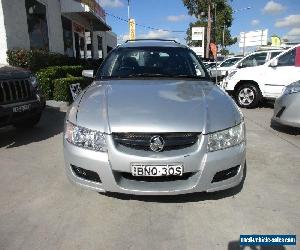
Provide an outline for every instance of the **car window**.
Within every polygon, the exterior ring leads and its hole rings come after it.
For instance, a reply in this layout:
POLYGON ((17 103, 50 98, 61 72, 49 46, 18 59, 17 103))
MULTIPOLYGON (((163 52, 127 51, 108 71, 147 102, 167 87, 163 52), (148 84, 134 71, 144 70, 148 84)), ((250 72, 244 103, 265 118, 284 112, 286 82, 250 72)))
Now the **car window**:
POLYGON ((264 64, 266 61, 267 56, 267 52, 262 52, 264 53, 258 53, 251 55, 247 57, 240 63, 242 66, 243 67, 249 67, 258 66, 264 64))
POLYGON ((271 59, 275 57, 281 53, 282 53, 282 51, 278 51, 276 52, 271 52, 271 55, 270 59, 271 59))
POLYGON ((99 71, 98 76, 101 78, 110 78, 115 77, 119 78, 150 77, 177 77, 200 78, 208 78, 203 65, 197 56, 193 52, 186 48, 171 47, 138 47, 136 48, 119 48, 113 51, 105 61, 99 71))
POLYGON ((236 62, 240 60, 242 58, 231 58, 226 60, 220 64, 220 67, 228 67, 233 66, 236 62))
POLYGON ((278 66, 293 66, 295 65, 296 49, 293 49, 289 51, 282 55, 278 58, 278 66))

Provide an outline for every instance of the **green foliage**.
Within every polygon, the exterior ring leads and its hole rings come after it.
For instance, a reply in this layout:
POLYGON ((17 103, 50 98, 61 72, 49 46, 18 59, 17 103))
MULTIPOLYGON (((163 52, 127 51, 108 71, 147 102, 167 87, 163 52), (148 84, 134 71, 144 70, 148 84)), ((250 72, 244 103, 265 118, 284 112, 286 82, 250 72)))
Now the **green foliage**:
POLYGON ((42 68, 48 67, 50 66, 69 65, 73 65, 75 64, 75 60, 74 58, 70 58, 64 55, 56 53, 54 53, 42 50, 32 50, 18 49, 14 49, 12 50, 8 50, 7 53, 7 60, 10 65, 29 69, 35 72, 36 71, 42 68))
POLYGON ((72 100, 72 96, 70 90, 70 86, 71 84, 80 83, 81 88, 83 89, 89 85, 91 83, 86 78, 82 77, 71 77, 69 78, 62 78, 54 80, 53 83, 54 88, 53 91, 53 96, 54 100, 59 101, 64 101, 71 102, 72 100))
POLYGON ((43 50, 33 50, 17 49, 7 50, 7 60, 10 65, 24 68, 29 69, 34 72, 36 72, 41 69, 52 66, 73 65, 82 65, 86 69, 91 69, 96 70, 102 64, 102 59, 96 60, 90 59, 86 60, 82 59, 77 59, 64 55, 43 50))
POLYGON ((191 41, 191 31, 192 27, 196 26, 200 26, 207 27, 208 11, 208 6, 211 6, 212 29, 211 36, 211 41, 215 43, 215 40, 218 45, 222 45, 223 35, 223 29, 224 31, 224 45, 227 46, 231 45, 237 42, 237 38, 232 38, 230 32, 230 28, 232 24, 233 18, 233 14, 232 16, 233 11, 230 5, 228 0, 183 0, 184 5, 188 8, 189 14, 194 16, 198 18, 197 22, 191 23, 187 31, 187 36, 186 41, 189 46, 199 46, 199 41, 191 41), (214 17, 215 11, 214 7, 216 7, 216 23, 214 17))
POLYGON ((53 83, 55 79, 69 77, 77 77, 81 76, 82 70, 84 69, 83 66, 53 66, 55 67, 50 67, 40 70, 36 73, 36 75, 38 79, 40 87, 46 98, 47 99, 52 99, 53 97, 53 92, 54 88, 53 83))

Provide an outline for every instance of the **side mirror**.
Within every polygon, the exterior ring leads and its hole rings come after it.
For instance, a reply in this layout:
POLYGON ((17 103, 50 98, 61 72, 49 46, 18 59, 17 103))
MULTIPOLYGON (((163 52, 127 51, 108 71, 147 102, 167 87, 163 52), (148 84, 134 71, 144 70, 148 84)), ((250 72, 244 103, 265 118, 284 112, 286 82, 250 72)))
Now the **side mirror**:
POLYGON ((83 70, 82 72, 82 76, 89 78, 94 78, 94 71, 92 70, 83 70))
POLYGON ((278 59, 273 59, 275 60, 271 61, 270 66, 273 67, 277 67, 278 65, 278 59))

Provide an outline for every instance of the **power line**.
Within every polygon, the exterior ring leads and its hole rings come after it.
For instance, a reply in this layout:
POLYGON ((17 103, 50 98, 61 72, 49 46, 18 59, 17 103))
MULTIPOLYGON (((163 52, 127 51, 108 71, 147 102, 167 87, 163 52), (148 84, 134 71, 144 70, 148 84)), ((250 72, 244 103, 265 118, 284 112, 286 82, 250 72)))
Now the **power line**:
MULTIPOLYGON (((164 31, 174 33, 185 33, 186 31, 175 30, 171 30, 158 28, 153 27, 136 23, 136 26, 139 26, 147 29, 159 31, 164 31)), ((126 19, 115 15, 107 12, 105 12, 105 14, 114 18, 120 21, 122 21, 127 23, 130 21, 126 19)))

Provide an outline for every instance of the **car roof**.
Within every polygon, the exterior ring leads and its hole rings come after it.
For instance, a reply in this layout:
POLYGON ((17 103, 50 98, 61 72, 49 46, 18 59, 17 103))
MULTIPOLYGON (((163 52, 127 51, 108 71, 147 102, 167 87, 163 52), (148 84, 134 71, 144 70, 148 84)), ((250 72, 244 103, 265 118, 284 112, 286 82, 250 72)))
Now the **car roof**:
POLYGON ((175 47, 186 48, 188 47, 182 44, 181 44, 174 40, 153 39, 152 39, 139 39, 135 40, 129 40, 118 47, 122 48, 126 48, 143 47, 175 47))
POLYGON ((270 50, 263 50, 255 51, 251 53, 250 53, 247 55, 260 53, 273 52, 278 52, 282 53, 280 52, 285 51, 285 49, 274 49, 270 50))

